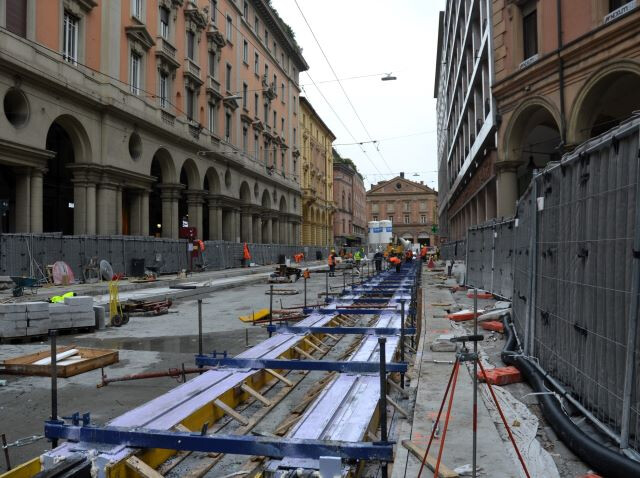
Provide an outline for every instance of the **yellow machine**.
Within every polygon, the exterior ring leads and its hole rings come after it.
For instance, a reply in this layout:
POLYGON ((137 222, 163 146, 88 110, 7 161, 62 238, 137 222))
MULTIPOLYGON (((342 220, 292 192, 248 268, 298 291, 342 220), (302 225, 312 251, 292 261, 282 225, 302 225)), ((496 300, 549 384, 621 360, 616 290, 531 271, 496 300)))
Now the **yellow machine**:
POLYGON ((118 281, 114 280, 109 282, 109 305, 110 319, 111 325, 118 327, 127 323, 128 323, 129 319, 128 315, 124 313, 121 305, 119 300, 118 281))

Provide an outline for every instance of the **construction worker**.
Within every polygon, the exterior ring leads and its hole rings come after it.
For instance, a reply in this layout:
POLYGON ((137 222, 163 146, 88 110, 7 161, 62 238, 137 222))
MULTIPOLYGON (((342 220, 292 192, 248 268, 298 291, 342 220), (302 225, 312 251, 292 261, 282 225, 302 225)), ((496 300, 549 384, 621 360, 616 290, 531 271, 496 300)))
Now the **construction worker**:
POLYGON ((244 267, 248 267, 249 265, 249 261, 251 260, 251 256, 247 243, 245 242, 243 246, 243 251, 242 266, 244 267))
POLYGON ((381 272, 382 266, 383 257, 383 253, 382 252, 378 250, 374 255, 373 259, 374 259, 375 268, 376 272, 381 272))
POLYGON ((408 262, 412 261, 413 257, 413 252, 409 249, 408 249, 405 254, 405 258, 406 262, 408 262))
POLYGON ((336 255, 335 250, 331 248, 328 258, 329 273, 329 277, 335 277, 336 255))
POLYGON ((420 253, 420 257, 421 255, 422 262, 426 262, 427 254, 427 248, 424 244, 421 248, 420 253))
POLYGON ((402 262, 400 258, 396 255, 394 255, 389 258, 389 262, 396 267, 396 272, 400 272, 402 262))
POLYGON ((49 301, 47 302, 54 303, 64 303, 65 298, 72 297, 78 295, 74 292, 68 292, 66 293, 61 295, 53 296, 47 300, 49 301))
POLYGON ((364 250, 365 249, 361 248, 355 252, 354 257, 356 270, 359 275, 360 273, 360 268, 361 262, 364 256, 364 250))

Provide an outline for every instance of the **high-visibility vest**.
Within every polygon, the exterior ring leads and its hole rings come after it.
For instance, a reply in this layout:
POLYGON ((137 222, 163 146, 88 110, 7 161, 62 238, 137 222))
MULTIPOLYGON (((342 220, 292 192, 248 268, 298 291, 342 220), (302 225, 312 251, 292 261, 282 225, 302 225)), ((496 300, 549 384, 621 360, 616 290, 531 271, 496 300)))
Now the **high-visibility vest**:
POLYGON ((335 265, 335 255, 334 257, 333 253, 330 253, 328 257, 328 265, 330 266, 335 265))
POLYGON ((252 259, 251 258, 247 243, 244 243, 243 250, 243 259, 248 260, 252 259))
POLYGON ((60 295, 51 297, 50 300, 51 303, 63 303, 65 298, 71 297, 75 297, 75 292, 67 292, 67 293, 60 295))

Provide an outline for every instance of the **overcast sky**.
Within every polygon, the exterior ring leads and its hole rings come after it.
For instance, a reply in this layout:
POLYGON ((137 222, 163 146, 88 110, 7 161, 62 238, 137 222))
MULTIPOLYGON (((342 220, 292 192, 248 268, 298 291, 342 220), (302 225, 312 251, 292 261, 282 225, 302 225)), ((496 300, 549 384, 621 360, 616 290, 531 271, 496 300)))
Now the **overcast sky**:
POLYGON ((437 185, 436 136, 436 104, 433 94, 437 42, 438 12, 444 9, 446 0, 303 0, 271 0, 272 5, 293 29, 310 69, 299 76, 303 92, 337 138, 334 144, 341 155, 352 159, 365 177, 366 187, 404 172, 409 179, 424 182, 435 189, 437 185), (364 126, 354 112, 296 5, 296 1, 335 71, 364 126), (379 153, 374 144, 364 144, 365 154, 359 145, 344 144, 378 139, 379 153), (383 74, 389 72, 398 77, 396 81, 380 81, 383 74), (364 75, 375 75, 367 78, 345 79, 364 75), (321 94, 311 80, 315 81, 321 94))

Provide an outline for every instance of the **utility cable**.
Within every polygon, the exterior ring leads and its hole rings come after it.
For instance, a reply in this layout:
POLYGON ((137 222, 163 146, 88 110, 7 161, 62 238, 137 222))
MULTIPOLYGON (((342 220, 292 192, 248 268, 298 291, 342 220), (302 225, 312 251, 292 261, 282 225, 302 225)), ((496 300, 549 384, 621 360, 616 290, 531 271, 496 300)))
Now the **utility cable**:
MULTIPOLYGON (((323 49, 319 41, 299 5, 298 1, 294 0, 294 2, 320 50, 347 100, 368 137, 370 141, 374 141, 361 118, 351 100, 340 80, 323 49)), ((391 171, 392 170, 386 161, 380 150, 376 147, 379 155, 386 167, 391 171)))

